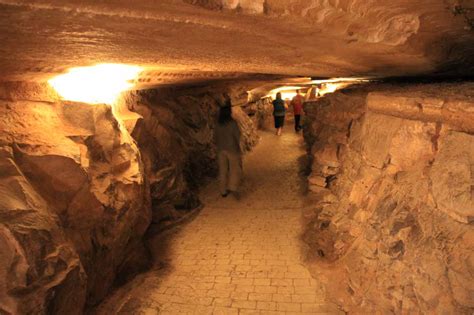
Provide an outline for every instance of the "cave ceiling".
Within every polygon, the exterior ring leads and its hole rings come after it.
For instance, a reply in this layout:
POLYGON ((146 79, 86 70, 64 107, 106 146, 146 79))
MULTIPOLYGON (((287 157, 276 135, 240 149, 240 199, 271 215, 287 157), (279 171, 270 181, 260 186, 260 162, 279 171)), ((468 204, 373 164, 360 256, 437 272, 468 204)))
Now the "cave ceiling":
POLYGON ((55 1, 51 0, 21 1, 0 0, 0 81, 43 79, 72 67, 92 65, 98 63, 124 63, 144 66, 147 70, 143 80, 151 84, 247 76, 252 73, 282 76, 345 77, 352 76, 373 76, 377 77, 443 75, 468 76, 473 74, 474 32, 472 28, 474 0, 397 0, 391 1, 363 0, 161 0, 55 1))

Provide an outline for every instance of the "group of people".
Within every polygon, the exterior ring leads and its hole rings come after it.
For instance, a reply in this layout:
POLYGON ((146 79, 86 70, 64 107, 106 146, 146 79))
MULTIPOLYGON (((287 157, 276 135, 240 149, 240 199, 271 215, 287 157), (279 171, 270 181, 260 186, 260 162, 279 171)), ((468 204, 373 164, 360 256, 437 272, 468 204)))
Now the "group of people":
MULTIPOLYGON (((275 99, 272 104, 274 109, 273 113, 274 119, 274 123, 276 131, 276 135, 281 135, 285 120, 286 112, 289 106, 287 105, 286 101, 282 99, 282 96, 280 92, 278 92, 275 99)), ((301 115, 303 107, 304 97, 300 94, 300 90, 297 90, 295 95, 289 104, 293 107, 294 119, 294 127, 296 132, 298 132, 302 129, 301 124, 301 115)))
MULTIPOLYGON (((239 189, 242 173, 242 154, 240 144, 240 131, 237 123, 232 117, 232 106, 230 97, 226 94, 224 104, 220 108, 217 123, 214 132, 214 139, 217 149, 217 157, 219 172, 219 188, 222 197, 226 197, 231 193, 236 199, 240 199, 239 189)), ((277 93, 276 98, 273 102, 274 111, 273 112, 275 126, 277 135, 281 135, 285 120, 286 113, 288 106, 282 98, 281 93, 277 93)), ((298 89, 290 104, 293 108, 295 120, 295 132, 301 131, 301 116, 304 98, 298 89)))

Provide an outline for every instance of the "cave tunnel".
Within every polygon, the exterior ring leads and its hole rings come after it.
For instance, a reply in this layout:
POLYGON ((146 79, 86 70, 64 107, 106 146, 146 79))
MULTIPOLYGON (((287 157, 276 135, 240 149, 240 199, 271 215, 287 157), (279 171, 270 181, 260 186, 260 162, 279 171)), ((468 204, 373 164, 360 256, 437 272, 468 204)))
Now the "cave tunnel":
POLYGON ((474 310, 474 82, 474 2, 467 0, 396 0, 389 2, 370 0, 134 0, 83 1, 63 0, 0 0, 0 314, 472 314, 474 310), (219 109, 230 100, 233 117, 239 129, 244 172, 239 194, 224 197, 219 193, 217 153, 214 137, 219 109), (303 95, 302 131, 295 133, 290 105, 281 137, 274 134, 273 100, 278 92, 291 101, 298 89, 303 95))

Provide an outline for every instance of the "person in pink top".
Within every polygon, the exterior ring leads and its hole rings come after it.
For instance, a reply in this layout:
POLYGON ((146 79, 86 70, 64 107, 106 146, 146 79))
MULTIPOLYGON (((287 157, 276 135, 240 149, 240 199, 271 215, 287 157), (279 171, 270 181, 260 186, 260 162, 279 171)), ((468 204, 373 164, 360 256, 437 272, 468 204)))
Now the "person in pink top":
POLYGON ((302 129, 300 122, 301 120, 301 116, 303 105, 304 97, 300 94, 300 90, 295 91, 297 94, 293 98, 291 102, 294 111, 295 125, 295 131, 298 132, 302 129))

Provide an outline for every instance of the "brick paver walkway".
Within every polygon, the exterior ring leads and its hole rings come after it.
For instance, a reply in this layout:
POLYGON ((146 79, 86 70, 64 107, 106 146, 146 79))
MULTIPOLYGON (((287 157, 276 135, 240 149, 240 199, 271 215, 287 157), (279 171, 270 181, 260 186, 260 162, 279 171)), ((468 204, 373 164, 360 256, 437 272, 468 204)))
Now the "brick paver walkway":
POLYGON ((98 314, 175 314, 179 313, 200 314, 284 314, 315 313, 338 314, 336 306, 325 302, 324 289, 318 281, 312 278, 302 262, 304 247, 300 240, 302 229, 301 215, 304 199, 302 192, 298 158, 304 155, 302 138, 288 130, 281 138, 267 132, 261 132, 261 142, 253 152, 247 156, 244 163, 245 175, 242 200, 237 201, 231 197, 223 198, 218 194, 217 183, 210 184, 202 193, 202 198, 206 206, 194 220, 168 236, 165 240, 161 238, 153 241, 154 252, 161 253, 153 270, 139 276, 114 294, 97 310, 98 314))

